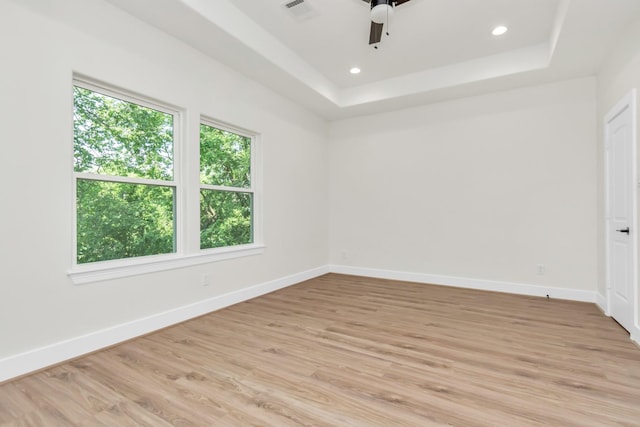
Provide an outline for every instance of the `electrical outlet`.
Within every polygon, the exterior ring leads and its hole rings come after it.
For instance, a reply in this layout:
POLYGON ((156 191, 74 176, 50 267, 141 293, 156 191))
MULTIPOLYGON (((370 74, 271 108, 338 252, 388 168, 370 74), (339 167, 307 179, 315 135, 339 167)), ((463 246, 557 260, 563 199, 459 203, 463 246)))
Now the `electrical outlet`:
POLYGON ((203 274, 202 279, 202 285, 205 286, 209 286, 210 284, 210 278, 208 274, 203 274))
POLYGON ((545 266, 542 264, 538 264, 536 270, 537 274, 540 275, 544 275, 545 273, 545 266))

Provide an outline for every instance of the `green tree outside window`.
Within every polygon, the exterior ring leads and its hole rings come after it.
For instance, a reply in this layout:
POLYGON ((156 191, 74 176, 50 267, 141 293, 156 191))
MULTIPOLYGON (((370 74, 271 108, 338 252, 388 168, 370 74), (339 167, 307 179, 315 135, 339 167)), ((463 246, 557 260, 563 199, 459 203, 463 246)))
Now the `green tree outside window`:
MULTIPOLYGON (((81 264, 153 255, 173 253, 177 251, 176 203, 178 187, 174 174, 175 121, 178 113, 153 103, 119 95, 83 82, 78 82, 73 88, 74 160, 74 171, 76 186, 76 263, 81 264)), ((253 243, 254 190, 252 186, 252 138, 221 129, 211 124, 200 124, 200 249, 207 249, 241 245, 253 243)))
POLYGON ((174 115, 108 96, 80 86, 74 86, 74 170, 76 174, 76 222, 77 264, 175 252, 175 188, 172 183, 173 175, 174 115))
POLYGON ((251 186, 251 138, 227 131, 205 124, 200 125, 200 244, 201 249, 249 244, 253 242, 253 194, 251 186))

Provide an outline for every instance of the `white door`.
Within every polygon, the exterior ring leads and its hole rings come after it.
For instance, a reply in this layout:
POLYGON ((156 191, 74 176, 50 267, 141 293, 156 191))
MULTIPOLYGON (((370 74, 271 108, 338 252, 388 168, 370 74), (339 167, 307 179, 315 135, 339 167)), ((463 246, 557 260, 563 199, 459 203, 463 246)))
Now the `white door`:
POLYGON ((635 180, 633 167, 635 151, 633 146, 634 142, 634 126, 633 103, 622 100, 607 116, 605 126, 607 150, 608 208, 608 241, 609 253, 608 266, 610 283, 608 293, 608 300, 610 315, 622 326, 629 331, 633 330, 635 300, 634 241, 637 237, 638 233, 633 222, 634 218, 634 202, 635 180))

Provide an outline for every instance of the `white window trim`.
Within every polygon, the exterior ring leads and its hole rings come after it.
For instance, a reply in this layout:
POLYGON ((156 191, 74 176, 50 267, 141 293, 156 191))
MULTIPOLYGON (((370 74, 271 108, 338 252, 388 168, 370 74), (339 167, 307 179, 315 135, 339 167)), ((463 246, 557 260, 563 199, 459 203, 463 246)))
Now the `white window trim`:
POLYGON ((139 275, 143 274, 159 272, 242 257, 263 254, 265 246, 257 244, 251 244, 204 250, 200 253, 190 254, 175 253, 131 258, 78 265, 68 271, 68 275, 74 284, 78 285, 139 275))
MULTIPOLYGON (((251 189, 238 189, 230 187, 204 185, 199 183, 199 160, 195 171, 187 171, 183 163, 189 163, 185 153, 186 142, 185 109, 171 106, 165 103, 99 82, 84 76, 74 75, 72 84, 126 101, 141 104, 174 115, 174 172, 172 181, 160 181, 74 172, 73 155, 71 165, 73 185, 73 211, 72 266, 66 273, 75 285, 79 285, 164 271, 255 255, 263 254, 265 249, 262 238, 262 195, 261 144, 257 143, 259 135, 254 132, 228 125, 222 122, 204 117, 199 117, 198 128, 201 123, 246 136, 251 138, 251 189), (125 182, 176 187, 176 251, 172 253, 81 264, 77 264, 77 227, 76 184, 78 177, 104 181, 125 182), (186 244, 194 227, 186 223, 189 207, 185 201, 188 185, 205 188, 248 192, 253 193, 253 243, 249 244, 207 249, 191 248, 186 244)), ((190 209, 199 212, 199 205, 190 209)), ((199 130, 198 132, 197 148, 199 154, 199 130)), ((199 243, 199 225, 198 230, 197 240, 199 243)))
MULTIPOLYGON (((160 102, 145 96, 137 94, 102 83, 83 76, 73 75, 72 87, 80 87, 127 102, 169 114, 173 117, 173 171, 171 180, 160 180, 112 175, 105 175, 75 171, 75 166, 72 162, 73 180, 73 214, 72 265, 70 272, 83 268, 101 264, 100 262, 77 264, 77 183, 79 179, 146 185, 162 186, 175 189, 174 222, 174 252, 160 255, 171 255, 183 252, 183 232, 178 221, 182 214, 182 207, 180 203, 183 187, 181 179, 181 162, 180 149, 183 144, 182 129, 184 117, 183 110, 165 103, 160 102)), ((134 263, 128 258, 116 261, 127 261, 134 263)), ((73 117, 71 122, 73 127, 73 117)))
MULTIPOLYGON (((251 143, 250 184, 249 188, 214 185, 205 184, 200 181, 200 163, 198 157, 198 191, 203 190, 218 190, 222 191, 250 193, 253 197, 252 216, 252 236, 253 242, 249 245, 255 245, 262 246, 262 227, 261 214, 262 210, 260 185, 262 181, 261 176, 261 165, 258 160, 262 158, 260 151, 262 145, 258 143, 259 136, 254 132, 234 126, 228 124, 205 116, 201 116, 199 125, 205 125, 236 134, 241 136, 251 138, 251 143)), ((200 249, 201 252, 208 253, 225 248, 210 248, 208 249, 200 249)), ((199 236, 200 230, 198 226, 198 246, 200 246, 200 240, 199 236)), ((198 141, 198 154, 200 150, 200 146, 198 141)), ((235 246, 226 248, 234 248, 235 246)))

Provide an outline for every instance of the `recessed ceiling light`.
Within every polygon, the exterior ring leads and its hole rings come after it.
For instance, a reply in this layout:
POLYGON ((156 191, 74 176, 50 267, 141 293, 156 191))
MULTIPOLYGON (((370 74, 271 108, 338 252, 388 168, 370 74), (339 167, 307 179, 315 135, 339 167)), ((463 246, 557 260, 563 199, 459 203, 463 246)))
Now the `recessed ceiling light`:
POLYGON ((354 67, 350 69, 350 73, 353 74, 359 74, 361 71, 361 69, 357 67, 354 67))
POLYGON ((497 26, 492 30, 492 34, 495 36, 497 36, 505 34, 508 30, 509 29, 505 26, 497 26))

